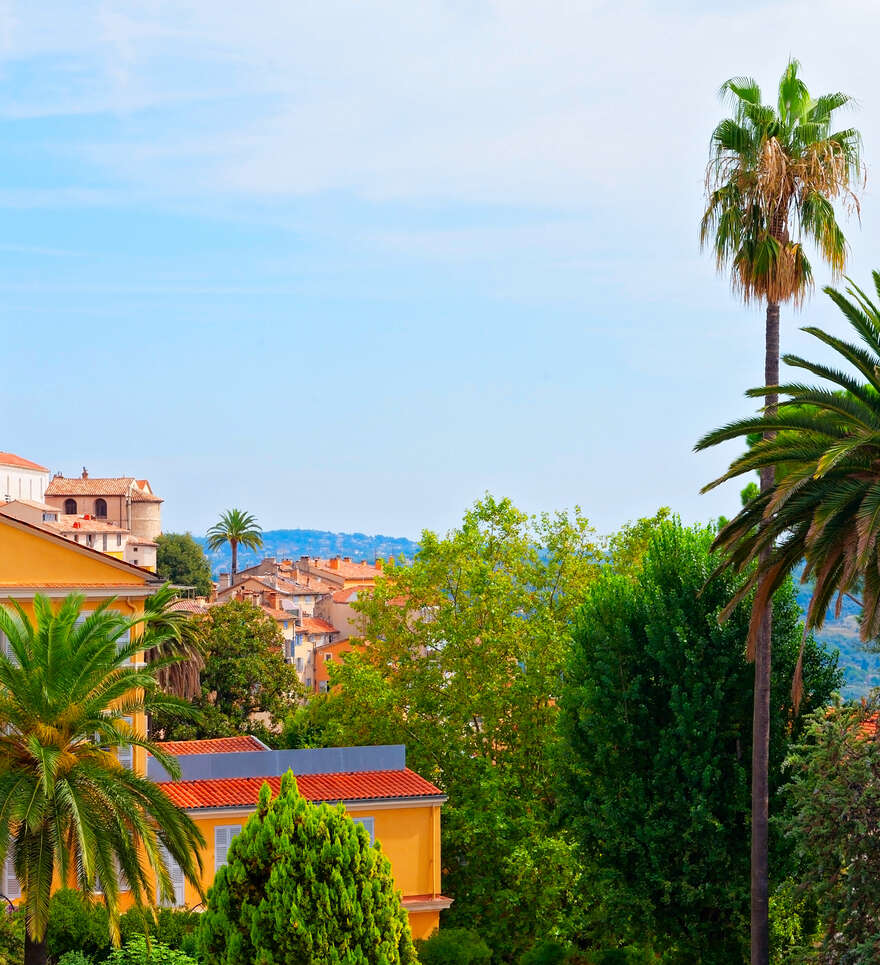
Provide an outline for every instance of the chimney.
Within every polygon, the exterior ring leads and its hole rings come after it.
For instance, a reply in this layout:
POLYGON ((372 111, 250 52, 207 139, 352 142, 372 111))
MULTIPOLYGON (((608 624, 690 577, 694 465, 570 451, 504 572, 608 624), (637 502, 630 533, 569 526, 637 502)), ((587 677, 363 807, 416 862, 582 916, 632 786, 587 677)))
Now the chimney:
POLYGON ((328 560, 328 565, 331 570, 339 570, 339 557, 333 557, 328 560))
POLYGON ((380 571, 384 570, 383 569, 383 559, 381 558, 376 558, 375 563, 375 568, 380 571))
POLYGON ((86 481, 89 477, 88 471, 86 467, 83 467, 81 478, 86 481))
POLYGON ((227 572, 222 572, 219 574, 218 585, 218 592, 229 588, 230 584, 230 574, 227 572))
POLYGON ((343 562, 347 563, 351 563, 351 558, 349 557, 344 557, 343 560, 343 562))

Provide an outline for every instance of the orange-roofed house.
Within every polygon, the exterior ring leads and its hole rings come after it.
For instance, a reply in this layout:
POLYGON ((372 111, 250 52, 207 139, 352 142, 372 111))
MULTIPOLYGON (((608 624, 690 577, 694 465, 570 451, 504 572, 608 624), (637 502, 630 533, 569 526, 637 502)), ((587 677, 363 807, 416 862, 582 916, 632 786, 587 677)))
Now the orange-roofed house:
POLYGON ((377 559, 374 565, 364 561, 356 562, 347 557, 334 557, 326 559, 303 556, 295 564, 298 582, 309 584, 310 579, 316 579, 328 585, 331 590, 354 586, 369 586, 374 585, 383 568, 382 559, 377 559))
POLYGON ((0 452, 0 503, 18 499, 34 500, 38 502, 43 501, 46 488, 49 482, 49 470, 44 466, 9 452, 0 452))
MULTIPOLYGON (((308 801, 342 804, 351 819, 363 825, 372 841, 378 841, 389 859, 396 886, 400 890, 414 937, 427 937, 438 925, 440 912, 452 903, 441 892, 440 809, 446 798, 436 786, 406 767, 405 747, 397 745, 367 747, 272 751, 250 737, 163 743, 164 749, 176 757, 182 773, 181 780, 172 782, 157 760, 148 758, 147 776, 158 782, 171 800, 191 816, 205 836, 203 887, 207 891, 217 870, 225 863, 231 842, 255 810, 262 785, 266 782, 277 795, 282 775, 289 769, 295 774, 300 792, 308 801)), ((173 864, 170 868, 177 906, 200 907, 200 895, 173 864)))
POLYGON ((330 688, 330 670, 334 663, 338 663, 342 659, 344 654, 356 650, 363 650, 364 644, 349 637, 345 637, 325 644, 315 649, 313 656, 312 690, 316 693, 326 693, 330 688))

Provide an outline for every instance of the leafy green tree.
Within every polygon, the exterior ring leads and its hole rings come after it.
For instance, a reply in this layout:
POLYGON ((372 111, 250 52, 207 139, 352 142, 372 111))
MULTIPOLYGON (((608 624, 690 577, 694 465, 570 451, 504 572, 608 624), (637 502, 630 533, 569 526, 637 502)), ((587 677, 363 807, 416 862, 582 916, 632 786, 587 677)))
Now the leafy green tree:
POLYGON ((199 927, 200 958, 208 965, 236 965, 302 963, 317 965, 404 965, 416 962, 407 916, 393 882, 390 865, 378 844, 371 846, 366 831, 349 818, 341 805, 314 805, 300 796, 292 771, 283 776, 278 797, 272 799, 268 785, 263 786, 256 811, 230 846, 227 864, 216 874, 199 927))
MULTIPOLYGON (((780 302, 801 303, 812 286, 812 270, 801 240, 811 241, 836 275, 844 271, 848 246, 832 203, 840 199, 859 207, 853 188, 859 186, 861 138, 854 128, 834 130, 835 113, 852 103, 847 94, 831 93, 812 99, 799 73, 798 61, 791 59, 779 81, 777 106, 764 105, 758 83, 747 77, 732 78, 722 85, 721 92, 733 107, 733 116, 720 122, 712 134, 712 157, 706 173, 707 205, 701 224, 701 243, 713 249, 719 271, 730 266, 732 287, 747 302, 766 302, 764 396, 766 415, 775 414, 779 376, 780 302)), ((755 657, 755 717, 752 786, 752 954, 752 965, 767 965, 769 952, 768 779, 771 662, 770 638, 772 617, 769 593, 755 595, 754 631, 749 636, 751 656, 755 657)), ((767 492, 773 486, 774 466, 766 464, 761 471, 761 492, 767 492)))
POLYGON ((443 819, 444 891, 456 899, 443 922, 476 929, 501 960, 513 959, 540 937, 576 930, 584 896, 568 835, 553 825, 555 786, 551 753, 556 733, 556 704, 572 618, 589 584, 598 576, 606 551, 581 513, 527 517, 505 499, 486 497, 467 512, 461 525, 443 538, 428 530, 422 534, 419 554, 411 565, 390 565, 371 595, 360 594, 357 606, 365 618, 367 646, 362 654, 352 653, 330 672, 335 690, 297 714, 291 732, 314 743, 321 725, 334 743, 406 743, 410 765, 440 785, 450 795, 443 819))
POLYGON ((792 750, 787 763, 791 778, 787 824, 803 860, 803 884, 817 903, 824 930, 821 962, 838 965, 859 965, 880 960, 880 849, 877 829, 880 824, 880 758, 878 754, 880 698, 876 692, 866 704, 836 704, 832 712, 825 709, 813 714, 799 743, 792 750))
POLYGON ((259 549, 263 544, 261 528, 252 514, 234 508, 223 513, 218 522, 208 530, 207 537, 209 549, 218 550, 228 543, 231 550, 231 585, 234 585, 238 569, 238 547, 242 546, 249 549, 259 549))
POLYGON ((84 597, 68 596, 55 613, 51 601, 39 595, 34 600, 34 621, 16 602, 11 609, 0 608, 0 631, 7 637, 7 649, 0 653, 0 828, 0 864, 11 851, 26 913, 25 965, 42 965, 46 958, 52 880, 75 881, 82 891, 90 892, 100 879, 113 933, 118 933, 120 871, 136 905, 153 904, 153 873, 163 896, 174 897, 163 849, 176 860, 190 881, 199 887, 202 835, 189 817, 172 804, 156 784, 120 765, 113 750, 124 744, 145 748, 174 775, 180 773, 175 761, 126 722, 126 717, 155 710, 181 714, 189 712, 187 705, 163 693, 155 681, 158 664, 138 666, 130 661, 141 649, 162 644, 162 631, 153 632, 148 617, 129 620, 109 609, 113 600, 102 603, 81 623, 77 623, 84 597), (140 638, 124 639, 134 628, 143 630, 140 638))
POLYGON ((47 935, 47 951, 51 960, 57 962, 65 953, 80 951, 92 959, 104 959, 110 950, 110 933, 108 912, 104 905, 94 901, 81 892, 70 888, 64 888, 52 894, 50 901, 47 935))
POLYGON ((194 587, 198 596, 210 596, 213 588, 210 565, 200 544, 188 533, 166 533, 157 537, 157 573, 164 580, 178 585, 194 587))
MULTIPOLYGON (((603 897, 603 918, 618 939, 652 944, 657 951, 676 952, 684 962, 741 963, 747 955, 749 856, 749 782, 752 721, 750 671, 743 648, 749 621, 749 601, 744 601, 721 626, 717 618, 742 582, 728 571, 709 579, 718 561, 710 552, 713 530, 684 528, 676 519, 663 523, 644 554, 637 580, 608 571, 590 588, 576 621, 561 701, 560 725, 563 742, 560 757, 563 811, 579 842, 581 859, 603 897)), ((775 651, 774 683, 789 679, 798 657, 802 631, 793 587, 789 584, 776 593, 772 643, 775 651)), ((781 802, 782 760, 803 722, 793 717, 790 699, 776 696, 771 707, 770 793, 776 806, 781 802)), ((841 678, 833 658, 810 638, 804 656, 807 707, 823 706, 841 678)), ((770 839, 780 875, 790 869, 784 844, 777 834, 770 839)))
POLYGON ((198 723, 191 723, 163 715, 156 715, 155 726, 165 739, 185 739, 253 734, 268 742, 277 742, 275 733, 290 711, 293 700, 302 694, 302 688, 295 670, 284 658, 284 640, 276 622, 251 602, 235 600, 212 608, 198 622, 204 663, 200 676, 200 691, 192 702, 200 712, 198 723))

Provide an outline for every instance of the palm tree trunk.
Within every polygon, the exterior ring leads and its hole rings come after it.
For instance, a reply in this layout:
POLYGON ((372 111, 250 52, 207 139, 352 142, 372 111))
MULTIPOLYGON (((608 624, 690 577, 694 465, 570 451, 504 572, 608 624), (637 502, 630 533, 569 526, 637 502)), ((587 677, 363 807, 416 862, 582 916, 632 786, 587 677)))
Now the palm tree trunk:
POLYGON ((230 539, 231 555, 231 576, 230 585, 234 587, 237 571, 237 550, 238 542, 234 539, 230 539))
MULTIPOLYGON (((751 965, 769 965, 769 760, 772 606, 768 605, 762 617, 756 643, 753 724, 752 773, 751 903, 751 965)), ((767 306, 765 336, 765 385, 774 386, 779 383, 779 302, 769 302, 767 306)), ((774 469, 770 467, 761 470, 760 480, 762 493, 772 487, 774 482, 774 469)), ((774 414, 779 400, 776 392, 765 395, 766 414, 774 414)), ((763 551, 761 558, 762 565, 766 561, 769 551, 763 551)))
POLYGON ((47 961, 47 941, 45 936, 41 941, 35 941, 31 938, 28 928, 25 929, 24 950, 24 965, 46 965, 47 961))

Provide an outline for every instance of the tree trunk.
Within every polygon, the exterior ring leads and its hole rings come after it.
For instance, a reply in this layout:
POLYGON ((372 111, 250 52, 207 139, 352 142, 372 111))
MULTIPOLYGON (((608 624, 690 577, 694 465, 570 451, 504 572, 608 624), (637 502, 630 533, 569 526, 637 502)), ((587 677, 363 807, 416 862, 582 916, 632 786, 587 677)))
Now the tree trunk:
POLYGON ((34 941, 30 936, 28 929, 25 929, 24 952, 24 965, 47 965, 47 942, 45 937, 40 941, 34 941))
MULTIPOLYGON (((752 777, 751 898, 751 965, 769 965, 769 759, 772 607, 769 603, 762 617, 756 641, 753 723, 752 777)), ((779 302, 768 302, 766 314, 765 345, 765 385, 776 386, 779 381, 779 302)), ((773 487, 775 473, 772 467, 766 467, 760 474, 761 492, 773 487)), ((766 414, 775 414, 779 397, 775 392, 765 395, 766 414)), ((760 563, 766 562, 769 551, 763 551, 760 563)), ((765 439, 773 434, 765 432, 765 439)))
POLYGON ((230 586, 234 586, 237 572, 237 540, 233 539, 230 540, 231 552, 231 573, 230 586))

